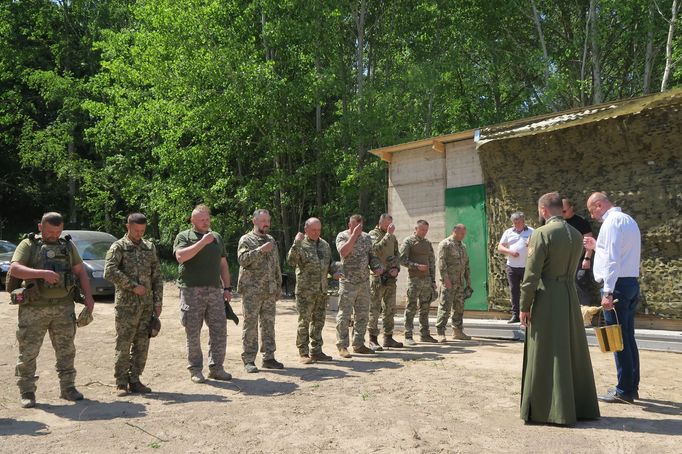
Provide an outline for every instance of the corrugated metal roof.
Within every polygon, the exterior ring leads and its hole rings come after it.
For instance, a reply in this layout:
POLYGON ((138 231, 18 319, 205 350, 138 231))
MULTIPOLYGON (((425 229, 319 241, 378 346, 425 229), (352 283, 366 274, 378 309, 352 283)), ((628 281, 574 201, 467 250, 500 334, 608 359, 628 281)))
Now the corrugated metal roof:
POLYGON ((494 141, 552 132, 561 129, 618 117, 626 115, 638 114, 652 109, 682 105, 682 89, 676 89, 661 93, 620 101, 601 104, 548 115, 515 121, 492 126, 481 129, 476 149, 480 150, 488 143, 494 141))

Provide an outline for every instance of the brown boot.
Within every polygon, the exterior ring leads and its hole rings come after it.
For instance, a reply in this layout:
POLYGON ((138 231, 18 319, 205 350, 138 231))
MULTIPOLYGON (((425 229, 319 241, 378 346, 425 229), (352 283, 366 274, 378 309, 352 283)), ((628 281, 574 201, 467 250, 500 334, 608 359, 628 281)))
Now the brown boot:
POLYGON ((349 352, 347 348, 341 347, 339 349, 339 356, 341 356, 343 358, 351 358, 351 354, 349 352))
POLYGON ((438 343, 438 341, 429 334, 425 334, 427 335, 421 335, 420 338, 420 342, 429 343, 438 343))
POLYGON ((355 346, 353 347, 353 351, 358 354, 371 354, 375 353, 373 350, 367 347, 363 344, 364 345, 355 346))
POLYGON ((331 356, 327 355, 323 352, 318 352, 320 353, 312 353, 310 356, 311 360, 316 362, 319 361, 332 361, 333 359, 331 356))
POLYGON ((115 390, 114 393, 117 397, 124 397, 128 395, 129 393, 128 389, 128 385, 124 384, 120 384, 118 385, 117 385, 115 390))
POLYGON ((136 381, 138 382, 133 382, 129 384, 129 388, 131 393, 150 393, 152 389, 148 387, 141 383, 142 382, 136 381))
POLYGON ((455 340, 469 340, 472 338, 464 333, 462 328, 455 328, 453 329, 454 333, 453 338, 455 340))
POLYGON ((300 355, 299 360, 300 363, 305 364, 310 364, 314 361, 313 360, 309 355, 305 354, 304 355, 300 355))
POLYGON ((439 343, 446 343, 446 337, 444 332, 438 332, 436 338, 437 339, 439 343))
POLYGON ((369 348, 374 351, 383 351, 383 349, 379 344, 377 336, 374 336, 370 335, 369 348))
POLYGON ((403 343, 398 342, 393 339, 392 335, 384 335, 384 339, 383 346, 385 348, 402 348, 404 347, 403 343))

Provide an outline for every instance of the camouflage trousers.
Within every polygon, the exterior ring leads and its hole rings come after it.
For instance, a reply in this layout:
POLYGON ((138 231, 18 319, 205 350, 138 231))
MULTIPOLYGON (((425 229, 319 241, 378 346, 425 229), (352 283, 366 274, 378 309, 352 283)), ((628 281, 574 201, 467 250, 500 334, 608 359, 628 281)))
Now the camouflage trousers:
POLYGON ((430 278, 408 278, 407 296, 408 300, 405 310, 405 338, 412 338, 413 332, 413 321, 418 309, 419 313, 420 333, 423 336, 429 334, 429 314, 430 304, 433 298, 433 290, 430 278))
POLYGON ((139 382, 139 378, 144 370, 146 364, 150 340, 148 332, 149 325, 153 311, 153 304, 151 300, 143 302, 136 297, 127 304, 120 304, 115 306, 115 320, 116 336, 114 374, 117 385, 126 385, 130 383, 139 382))
POLYGON ((180 300, 181 324, 185 327, 188 362, 187 368, 192 372, 200 372, 203 368, 203 355, 201 347, 201 329, 205 320, 209 332, 208 355, 210 369, 222 369, 224 361, 227 339, 226 315, 222 289, 214 287, 188 287, 180 289, 180 300))
POLYGON ((395 279, 391 279, 385 284, 381 284, 381 277, 377 276, 372 276, 370 290, 371 290, 370 301, 368 331, 371 336, 378 336, 380 332, 378 325, 379 316, 382 316, 382 320, 383 330, 385 335, 392 336, 394 327, 394 321, 396 309, 396 283, 395 279))
POLYGON ((322 332, 325 322, 325 317, 328 298, 327 294, 296 294, 296 305, 299 316, 296 343, 300 355, 308 355, 309 353, 318 354, 322 352, 323 341, 322 336, 322 332))
POLYGON ((454 286, 448 290, 441 283, 440 294, 440 298, 437 316, 436 326, 438 334, 445 334, 448 320, 452 309, 452 327, 460 329, 463 327, 464 299, 464 295, 463 288, 454 286))
POLYGON ((56 362, 56 368, 60 382, 60 388, 64 390, 75 385, 76 371, 74 367, 75 351, 74 341, 76 330, 74 303, 45 306, 20 305, 18 309, 18 325, 16 333, 18 344, 19 353, 14 374, 18 377, 17 384, 21 393, 30 392, 35 392, 38 377, 35 375, 37 359, 46 333, 48 333, 55 352, 56 362))
POLYGON ((244 364, 255 361, 259 348, 258 333, 260 325, 260 350, 263 355, 263 360, 274 359, 274 354, 276 350, 275 331, 276 297, 271 294, 255 293, 257 294, 245 293, 242 296, 243 317, 242 334, 242 345, 243 351, 241 356, 244 364))
POLYGON ((369 311, 370 295, 369 280, 358 283, 351 283, 347 281, 341 281, 339 287, 339 306, 336 319, 337 339, 336 344, 338 348, 349 348, 349 323, 352 314, 354 318, 352 346, 357 347, 364 345, 365 339, 365 333, 367 328, 369 311))

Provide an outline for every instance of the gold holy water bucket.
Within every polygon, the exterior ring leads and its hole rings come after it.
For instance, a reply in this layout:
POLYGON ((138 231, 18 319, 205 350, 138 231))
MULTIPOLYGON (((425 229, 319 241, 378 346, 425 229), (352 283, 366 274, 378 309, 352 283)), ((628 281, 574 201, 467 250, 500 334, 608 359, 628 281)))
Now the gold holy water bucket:
POLYGON ((623 350, 623 343, 621 326, 619 323, 617 314, 614 307, 614 311, 616 318, 616 324, 610 325, 606 325, 603 315, 603 309, 600 313, 598 320, 598 326, 593 328, 598 341, 600 348, 602 352, 618 352, 623 350))

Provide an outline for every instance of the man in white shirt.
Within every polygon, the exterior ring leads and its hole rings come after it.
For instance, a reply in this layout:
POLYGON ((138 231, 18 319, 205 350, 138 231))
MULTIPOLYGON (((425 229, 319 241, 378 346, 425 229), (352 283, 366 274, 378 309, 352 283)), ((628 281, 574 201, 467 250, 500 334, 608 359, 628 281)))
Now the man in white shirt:
POLYGON ((603 284, 601 304, 604 310, 605 321, 609 324, 617 323, 613 308, 621 327, 624 347, 622 351, 615 354, 618 382, 617 387, 608 389, 606 395, 598 397, 602 401, 611 403, 630 402, 639 398, 638 391, 640 372, 639 357, 634 330, 634 319, 639 299, 640 289, 638 280, 639 274, 641 247, 641 235, 637 224, 632 217, 622 212, 620 207, 615 207, 603 193, 595 192, 587 199, 587 208, 593 218, 603 223, 597 239, 585 237, 584 244, 586 249, 595 251, 593 269, 595 280, 603 284))
POLYGON ((533 230, 525 224, 524 212, 515 212, 510 217, 514 227, 508 229, 504 232, 498 245, 498 251, 507 256, 506 267, 506 273, 511 293, 512 311, 512 315, 508 323, 516 323, 520 322, 519 315, 520 285, 523 280, 528 252, 528 242, 533 230))

